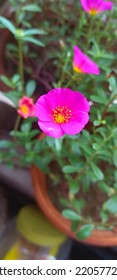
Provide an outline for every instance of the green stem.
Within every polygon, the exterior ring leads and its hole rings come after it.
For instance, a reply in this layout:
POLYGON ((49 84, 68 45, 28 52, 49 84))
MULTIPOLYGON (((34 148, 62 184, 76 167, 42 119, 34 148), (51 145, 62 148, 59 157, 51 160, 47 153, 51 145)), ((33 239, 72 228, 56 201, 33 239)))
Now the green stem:
POLYGON ((14 143, 16 147, 17 150, 17 140, 16 133, 18 129, 20 123, 21 117, 22 116, 18 115, 17 116, 14 127, 14 143))
POLYGON ((67 89, 68 87, 68 85, 69 87, 72 82, 74 78, 74 74, 73 74, 66 85, 65 86, 67 89))
POLYGON ((23 44, 21 39, 18 39, 19 54, 19 73, 21 81, 22 89, 22 95, 25 95, 24 84, 24 72, 23 57, 23 44))
POLYGON ((97 25, 95 31, 95 36, 96 42, 99 46, 100 43, 100 40, 102 35, 101 32, 102 27, 103 29, 102 25, 103 27, 103 22, 100 20, 102 19, 98 20, 98 23, 96 20, 97 25))
MULTIPOLYGON (((23 57, 23 46, 22 41, 19 37, 18 41, 19 53, 19 73, 21 81, 22 92, 22 96, 25 95, 24 84, 24 72, 23 57)), ((19 114, 16 119, 16 121, 14 127, 14 128, 15 133, 18 129, 21 118, 21 117, 19 114)))
POLYGON ((67 57, 68 58, 66 58, 64 66, 63 66, 60 80, 58 85, 60 88, 64 80, 65 70, 66 72, 66 67, 68 63, 70 57, 69 56, 68 54, 67 57))
POLYGON ((87 40, 87 44, 86 49, 90 48, 89 47, 91 37, 92 29, 93 31, 93 26, 95 18, 95 16, 92 16, 90 21, 89 32, 88 30, 87 40))
POLYGON ((21 118, 21 116, 19 114, 16 119, 16 121, 14 127, 14 131, 17 132, 21 118))
POLYGON ((112 96, 112 97, 106 105, 104 110, 102 114, 102 118, 103 120, 110 106, 117 97, 117 93, 112 96))
POLYGON ((73 81, 75 82, 76 81, 76 77, 77 78, 77 82, 82 80, 83 76, 82 78, 82 73, 81 75, 77 73, 75 73, 73 73, 73 74, 66 85, 65 84, 65 88, 68 88, 73 81), (75 75, 77 74, 77 76, 75 75))

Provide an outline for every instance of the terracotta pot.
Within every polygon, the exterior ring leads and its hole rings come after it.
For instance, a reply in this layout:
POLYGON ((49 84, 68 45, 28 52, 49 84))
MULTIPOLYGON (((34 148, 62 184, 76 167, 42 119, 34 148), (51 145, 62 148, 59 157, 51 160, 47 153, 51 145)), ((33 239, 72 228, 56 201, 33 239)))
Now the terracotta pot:
MULTIPOLYGON (((70 228, 70 221, 63 217, 60 213, 54 206, 51 201, 50 197, 49 197, 47 192, 46 177, 43 172, 38 169, 37 167, 33 166, 32 165, 31 172, 35 195, 35 197, 39 206, 44 213, 51 222, 60 230, 69 236, 74 239, 76 239, 75 233, 72 232, 70 228)), ((90 237, 82 241, 78 240, 79 241, 86 244, 89 244, 97 246, 113 246, 117 245, 117 234, 111 231, 101 230, 94 230, 90 237)))

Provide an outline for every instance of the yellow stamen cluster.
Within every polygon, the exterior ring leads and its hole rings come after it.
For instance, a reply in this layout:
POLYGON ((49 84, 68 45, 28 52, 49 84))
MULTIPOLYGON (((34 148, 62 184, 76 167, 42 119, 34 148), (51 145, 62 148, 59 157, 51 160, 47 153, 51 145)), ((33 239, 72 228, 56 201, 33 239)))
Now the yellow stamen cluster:
POLYGON ((89 13, 92 15, 96 15, 98 12, 98 10, 94 8, 95 9, 91 9, 89 13))
POLYGON ((67 106, 62 106, 64 107, 57 106, 56 109, 53 109, 53 113, 51 114, 53 119, 55 123, 61 124, 63 123, 67 123, 72 116, 72 111, 70 109, 69 110, 67 106))
POLYGON ((22 105, 21 108, 21 110, 23 114, 27 114, 29 109, 28 108, 26 105, 22 105))
POLYGON ((84 73, 82 69, 74 65, 73 66, 73 70, 78 73, 81 74, 79 73, 84 73))

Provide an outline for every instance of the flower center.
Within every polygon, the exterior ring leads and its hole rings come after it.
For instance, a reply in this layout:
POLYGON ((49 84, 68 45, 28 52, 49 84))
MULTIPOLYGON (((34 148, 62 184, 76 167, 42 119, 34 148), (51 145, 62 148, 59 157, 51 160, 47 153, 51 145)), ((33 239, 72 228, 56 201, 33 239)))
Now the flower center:
POLYGON ((29 109, 28 108, 26 105, 22 105, 21 108, 21 110, 23 114, 27 114, 29 109))
POLYGON ((82 69, 80 67, 73 65, 73 68, 75 72, 80 73, 84 73, 82 69))
POLYGON ((67 123, 72 116, 72 111, 70 109, 69 110, 67 106, 62 106, 64 107, 57 106, 56 109, 53 109, 52 117, 55 123, 61 124, 62 123, 67 123))
POLYGON ((89 13, 92 15, 96 15, 98 12, 98 10, 94 8, 92 9, 91 9, 89 13))

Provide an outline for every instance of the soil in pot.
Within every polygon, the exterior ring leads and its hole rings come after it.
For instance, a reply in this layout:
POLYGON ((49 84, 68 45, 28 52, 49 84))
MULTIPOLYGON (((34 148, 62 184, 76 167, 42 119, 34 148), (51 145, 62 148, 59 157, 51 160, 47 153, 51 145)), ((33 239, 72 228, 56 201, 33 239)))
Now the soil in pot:
MULTIPOLYGON (((100 214, 103 204, 107 201, 108 197, 108 195, 103 191, 99 188, 97 183, 93 183, 91 184, 89 189, 86 191, 83 190, 83 186, 80 187, 78 192, 73 198, 69 196, 69 187, 67 182, 66 184, 63 174, 59 172, 59 176, 54 177, 54 181, 55 183, 53 185, 53 174, 57 174, 57 167, 56 169, 54 165, 54 173, 49 175, 51 176, 47 176, 47 186, 48 194, 52 202, 56 209, 60 212, 65 209, 71 209, 82 215, 86 221, 90 218, 94 223, 101 223, 102 221, 100 214), (61 178, 61 181, 58 179, 61 178)), ((111 224, 116 224, 116 217, 112 217, 114 216, 112 214, 108 214, 108 224, 113 225, 111 224)))

